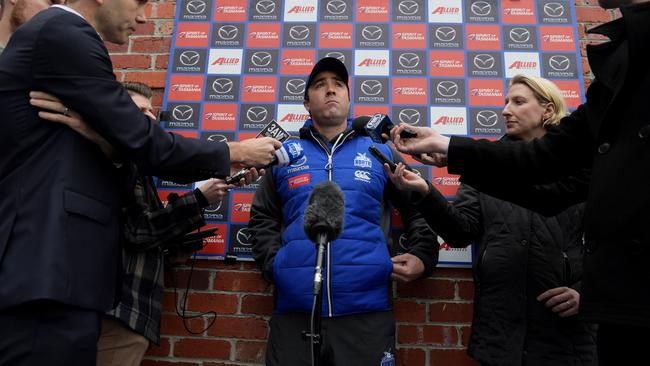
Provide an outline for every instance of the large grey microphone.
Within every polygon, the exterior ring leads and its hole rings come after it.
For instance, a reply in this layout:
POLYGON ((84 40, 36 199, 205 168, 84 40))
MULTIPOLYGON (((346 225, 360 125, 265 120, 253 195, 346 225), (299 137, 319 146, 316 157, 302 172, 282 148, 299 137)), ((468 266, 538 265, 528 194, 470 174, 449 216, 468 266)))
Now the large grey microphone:
POLYGON ((330 242, 337 238, 341 233, 343 228, 344 214, 344 208, 345 206, 343 193, 337 184, 331 181, 327 181, 315 185, 309 199, 308 204, 305 210, 303 219, 305 232, 309 238, 317 244, 321 241, 324 243, 330 242))

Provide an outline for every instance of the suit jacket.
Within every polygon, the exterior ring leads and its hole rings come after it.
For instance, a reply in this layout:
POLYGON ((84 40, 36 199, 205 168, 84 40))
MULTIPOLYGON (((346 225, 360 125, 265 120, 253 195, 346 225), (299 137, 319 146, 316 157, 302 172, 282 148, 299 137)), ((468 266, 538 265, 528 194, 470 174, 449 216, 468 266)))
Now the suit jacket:
POLYGON ((647 66, 648 58, 647 44, 650 40, 650 2, 621 8, 622 17, 591 31, 609 36, 612 41, 587 48, 590 65, 596 79, 588 89, 586 102, 543 137, 529 144, 472 142, 453 137, 449 150, 449 172, 465 175, 469 184, 482 191, 491 194, 498 185, 491 183, 493 190, 485 189, 481 182, 487 174, 507 180, 508 184, 501 187, 500 197, 504 197, 511 185, 548 181, 581 167, 591 169, 585 218, 585 249, 580 314, 589 321, 644 326, 650 326, 650 269, 650 189, 650 126, 648 118, 650 114, 650 70, 647 66))
POLYGON ((226 144, 203 143, 166 132, 142 114, 114 76, 108 52, 98 34, 83 18, 59 8, 51 8, 40 13, 15 32, 0 59, 0 215, 0 309, 36 299, 50 299, 73 305, 105 311, 113 307, 120 248, 119 243, 122 182, 118 170, 100 151, 98 147, 65 126, 41 120, 29 102, 29 92, 35 90, 45 91, 58 96, 66 106, 79 112, 89 124, 124 156, 136 163, 143 173, 182 177, 186 180, 198 180, 213 176, 226 176, 229 171, 229 151, 226 144))

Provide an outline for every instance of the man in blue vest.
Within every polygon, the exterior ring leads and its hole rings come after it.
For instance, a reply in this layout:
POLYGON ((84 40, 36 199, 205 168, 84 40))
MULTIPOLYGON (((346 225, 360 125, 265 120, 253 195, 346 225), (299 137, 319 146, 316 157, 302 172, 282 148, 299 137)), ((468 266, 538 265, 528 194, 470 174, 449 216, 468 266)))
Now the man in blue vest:
MULTIPOLYGON (((383 169, 382 163, 371 155, 367 149, 374 143, 370 138, 356 135, 348 118, 350 105, 348 73, 343 63, 334 58, 323 58, 315 65, 307 80, 304 105, 311 117, 300 131, 300 145, 306 158, 288 167, 276 167, 265 176, 254 198, 249 225, 252 234, 253 252, 265 279, 275 284, 275 310, 270 322, 270 334, 267 348, 266 365, 311 365, 311 350, 309 341, 303 340, 300 332, 309 330, 313 302, 312 285, 316 249, 304 232, 302 218, 313 186, 327 180, 336 182, 345 194, 344 228, 340 237, 329 244, 324 262, 321 363, 335 365, 377 365, 393 358, 395 343, 395 327, 391 304, 390 279, 409 281, 430 274, 437 263, 437 237, 413 208, 406 205, 411 200, 392 186, 383 169), (387 199, 400 211, 405 225, 407 242, 401 255, 391 257, 387 199)), ((378 145, 380 151, 396 160, 400 159, 386 145, 378 145)))

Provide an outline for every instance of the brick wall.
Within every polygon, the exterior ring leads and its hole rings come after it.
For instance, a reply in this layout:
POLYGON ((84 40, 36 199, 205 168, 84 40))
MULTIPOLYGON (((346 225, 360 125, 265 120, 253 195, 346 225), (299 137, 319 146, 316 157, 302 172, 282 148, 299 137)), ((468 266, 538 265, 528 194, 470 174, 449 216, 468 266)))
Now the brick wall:
MULTIPOLYGON (((268 331, 267 320, 272 310, 271 288, 260 279, 259 273, 252 263, 225 264, 220 261, 198 260, 194 269, 187 304, 188 315, 195 315, 208 311, 216 312, 186 320, 187 325, 192 332, 202 331, 214 318, 214 325, 199 334, 189 334, 173 308, 182 302, 182 290, 176 298, 170 284, 175 277, 178 287, 185 288, 190 270, 189 263, 167 273, 161 345, 150 349, 143 364, 147 366, 202 366, 263 365, 265 341, 268 331)), ((411 284, 399 284, 393 289, 398 330, 398 360, 400 365, 456 366, 477 365, 465 355, 470 328, 473 286, 470 269, 437 269, 431 277, 411 284)), ((155 88, 154 105, 160 108, 172 35, 175 1, 151 1, 147 6, 148 23, 141 26, 126 46, 109 45, 118 80, 145 82, 155 88)), ((615 18, 619 13, 600 9, 596 0, 575 0, 586 87, 593 79, 584 52, 586 43, 603 41, 600 37, 586 35, 585 30, 595 25, 615 18)))

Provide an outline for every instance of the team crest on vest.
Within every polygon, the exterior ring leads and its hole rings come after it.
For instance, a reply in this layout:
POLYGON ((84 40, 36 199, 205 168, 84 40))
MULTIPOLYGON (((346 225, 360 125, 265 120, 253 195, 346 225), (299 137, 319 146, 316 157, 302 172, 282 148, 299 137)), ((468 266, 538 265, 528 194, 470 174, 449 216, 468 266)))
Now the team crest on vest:
POLYGON ((372 168, 372 160, 367 157, 365 153, 357 153, 357 155, 354 160, 354 165, 355 167, 366 168, 372 168))

